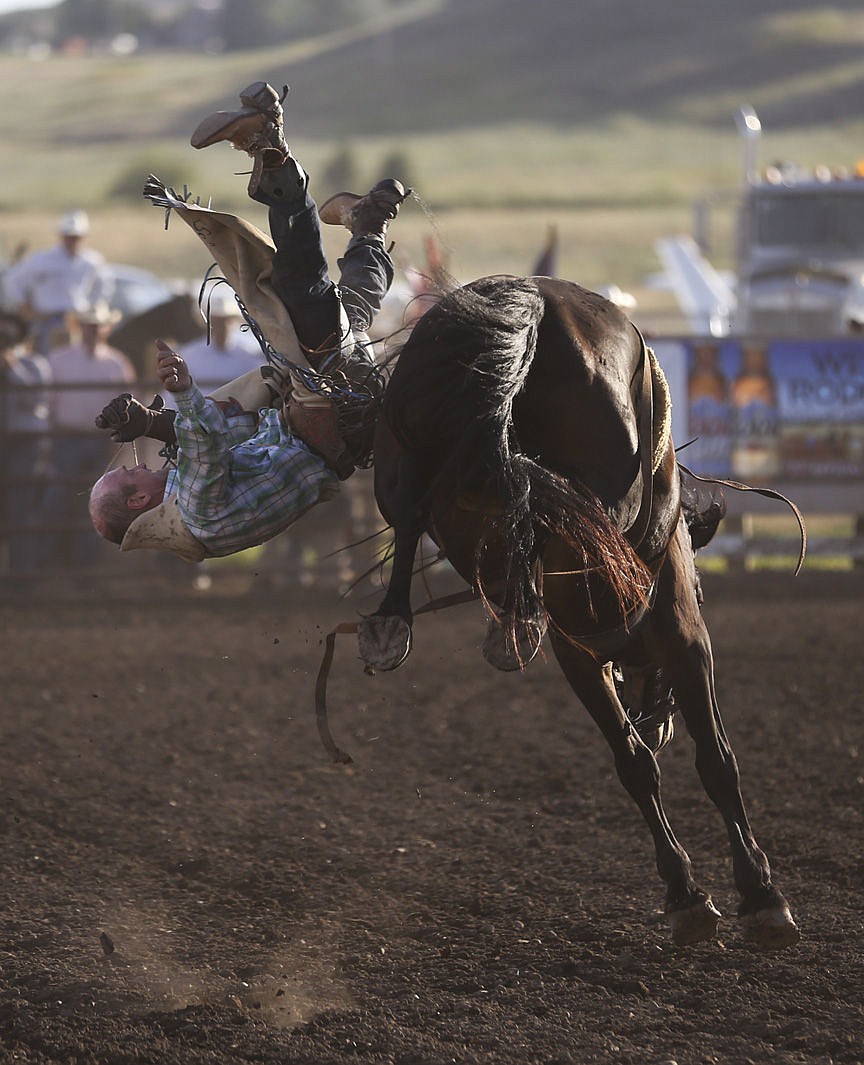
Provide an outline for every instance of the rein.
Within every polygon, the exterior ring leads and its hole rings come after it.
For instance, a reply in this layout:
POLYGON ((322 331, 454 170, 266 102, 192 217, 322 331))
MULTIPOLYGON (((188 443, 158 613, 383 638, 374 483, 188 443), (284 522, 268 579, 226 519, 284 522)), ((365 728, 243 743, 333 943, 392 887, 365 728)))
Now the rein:
POLYGON ((777 490, 750 486, 740 482, 732 480, 698 475, 678 461, 678 466, 694 479, 701 482, 717 484, 737 491, 754 493, 770 499, 774 499, 783 502, 791 509, 798 523, 801 543, 798 560, 794 573, 796 577, 803 565, 806 556, 807 540, 806 526, 803 514, 797 505, 789 498, 777 490))
MULTIPOLYGON (((358 630, 358 622, 344 622, 337 625, 325 638, 325 650, 316 680, 315 695, 316 723, 321 741, 334 763, 341 764, 350 764, 353 760, 349 754, 338 747, 332 737, 327 716, 326 695, 327 683, 335 652, 336 636, 342 634, 356 634, 358 630)), ((472 587, 455 593, 430 600, 414 612, 415 617, 428 612, 432 612, 478 600, 479 596, 472 587)), ((367 666, 364 670, 370 675, 374 675, 374 671, 367 666)))

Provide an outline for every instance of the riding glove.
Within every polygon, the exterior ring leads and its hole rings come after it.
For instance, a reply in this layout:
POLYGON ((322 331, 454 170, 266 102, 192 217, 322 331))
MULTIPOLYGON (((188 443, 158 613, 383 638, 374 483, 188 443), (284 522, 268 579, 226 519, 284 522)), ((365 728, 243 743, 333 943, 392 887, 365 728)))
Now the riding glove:
POLYGON ((149 407, 144 406, 129 393, 123 393, 109 402, 95 420, 97 428, 111 430, 111 439, 117 442, 129 442, 144 436, 170 444, 176 443, 173 426, 177 411, 165 408, 161 396, 155 396, 149 407))

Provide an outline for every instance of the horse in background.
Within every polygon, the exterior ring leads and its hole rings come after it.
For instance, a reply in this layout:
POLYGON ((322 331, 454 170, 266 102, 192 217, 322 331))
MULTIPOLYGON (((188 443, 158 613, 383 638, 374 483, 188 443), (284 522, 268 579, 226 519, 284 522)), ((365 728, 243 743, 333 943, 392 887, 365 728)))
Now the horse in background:
POLYGON ((125 319, 111 333, 108 342, 121 351, 131 360, 141 381, 155 379, 153 354, 156 340, 162 338, 176 346, 185 344, 204 335, 206 324, 196 298, 189 293, 178 293, 170 299, 139 314, 125 319))

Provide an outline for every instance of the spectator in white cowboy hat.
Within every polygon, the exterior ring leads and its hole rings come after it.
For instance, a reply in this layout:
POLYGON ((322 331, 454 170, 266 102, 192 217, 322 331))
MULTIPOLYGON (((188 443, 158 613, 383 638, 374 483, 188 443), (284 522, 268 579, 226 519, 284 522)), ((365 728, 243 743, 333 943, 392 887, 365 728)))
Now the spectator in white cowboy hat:
POLYGON ((110 301, 114 287, 113 275, 102 254, 84 245, 91 229, 89 219, 84 210, 74 210, 62 215, 57 226, 58 242, 51 248, 31 253, 10 267, 3 279, 5 298, 8 304, 31 323, 33 349, 43 354, 48 354, 52 332, 62 326, 67 315, 77 309, 101 301, 110 301))
MULTIPOLYGON (((52 350, 48 358, 53 381, 50 403, 52 429, 58 439, 55 457, 59 484, 51 494, 54 520, 61 523, 87 524, 86 492, 82 494, 105 469, 111 454, 110 442, 92 432, 93 418, 92 411, 109 402, 119 389, 131 387, 136 381, 135 370, 127 357, 106 342, 109 334, 121 315, 101 300, 91 306, 81 307, 70 316, 73 339, 69 344, 52 350)), ((79 534, 61 534, 58 543, 62 560, 68 562, 93 562, 101 553, 86 529, 79 534)))
POLYGON ((55 386, 69 386, 65 389, 55 389, 52 394, 52 419, 55 429, 70 430, 92 429, 92 410, 108 402, 116 391, 115 385, 132 385, 136 379, 134 367, 126 356, 107 342, 108 336, 121 317, 120 312, 112 309, 103 300, 90 305, 81 307, 68 316, 73 337, 71 343, 51 350, 48 357, 55 386))

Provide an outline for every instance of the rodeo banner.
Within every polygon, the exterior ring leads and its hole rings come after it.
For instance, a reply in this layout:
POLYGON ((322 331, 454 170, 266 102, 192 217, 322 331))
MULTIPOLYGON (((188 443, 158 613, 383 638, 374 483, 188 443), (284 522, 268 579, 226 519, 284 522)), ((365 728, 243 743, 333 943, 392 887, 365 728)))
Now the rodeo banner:
POLYGON ((682 461, 696 472, 758 483, 781 479, 848 479, 864 477, 864 338, 844 338, 819 340, 778 340, 739 338, 653 338, 650 342, 669 380, 673 403, 673 433, 677 446, 692 440, 681 454, 682 461))

